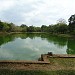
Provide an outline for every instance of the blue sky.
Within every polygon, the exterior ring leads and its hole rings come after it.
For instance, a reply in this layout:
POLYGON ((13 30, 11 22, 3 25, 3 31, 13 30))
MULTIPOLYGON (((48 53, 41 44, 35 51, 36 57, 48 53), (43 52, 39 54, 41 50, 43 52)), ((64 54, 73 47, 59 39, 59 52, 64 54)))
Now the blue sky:
POLYGON ((0 20, 7 22, 12 22, 17 25, 25 24, 29 26, 32 25, 36 26, 47 25, 54 24, 56 23, 58 19, 62 18, 66 20, 67 22, 68 20, 68 19, 71 15, 75 14, 75 0, 0 0, 0 20))

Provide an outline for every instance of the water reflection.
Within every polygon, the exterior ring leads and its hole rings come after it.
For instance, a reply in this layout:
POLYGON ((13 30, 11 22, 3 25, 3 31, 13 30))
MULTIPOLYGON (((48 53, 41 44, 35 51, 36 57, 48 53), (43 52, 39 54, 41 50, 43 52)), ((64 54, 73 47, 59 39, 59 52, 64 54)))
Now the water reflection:
POLYGON ((0 45, 7 43, 14 40, 14 39, 15 38, 10 35, 0 35, 0 45))
POLYGON ((72 38, 68 40, 67 47, 67 53, 70 54, 75 54, 75 39, 72 38))
MULTIPOLYGON (((11 52, 9 49, 13 50, 13 54, 18 52, 15 51, 18 50, 19 55, 20 53, 19 54, 20 50, 25 49, 27 50, 25 54, 24 50, 23 52, 21 52, 23 56, 26 55, 26 59, 28 57, 27 54, 31 54, 28 56, 32 56, 32 58, 36 58, 36 54, 35 53, 36 51, 38 56, 40 56, 38 55, 44 52, 48 52, 47 48, 48 49, 50 49, 50 51, 55 52, 54 50, 56 50, 56 53, 62 53, 62 54, 66 52, 68 54, 75 54, 75 39, 59 37, 52 35, 48 34, 44 34, 40 33, 38 34, 29 33, 25 34, 17 34, 7 35, 3 35, 1 36, 0 34, 0 47, 4 48, 3 49, 3 52, 4 50, 7 54, 7 56, 9 56, 5 49, 9 50, 9 55, 11 52), (10 46, 7 45, 7 43, 9 43, 10 41, 10 46), (13 43, 13 45, 11 45, 11 43, 12 41, 13 43), (16 43, 13 42, 14 41, 16 40, 16 43), (19 47, 17 49, 17 46, 21 46, 19 47), (14 46, 15 50, 13 48, 14 46), (30 49, 29 48, 31 48, 31 52, 30 49), (3 45, 6 44, 5 46, 3 45), (12 48, 9 48, 10 47, 12 48), (41 51, 42 50, 44 51, 41 51), (39 52, 40 50, 40 53, 39 52)), ((12 55, 11 58, 14 56, 18 57, 16 55, 12 55)), ((2 52, 1 49, 0 52, 2 52)), ((0 58, 2 58, 1 55, 0 58)), ((5 55, 4 53, 3 55, 5 55)))

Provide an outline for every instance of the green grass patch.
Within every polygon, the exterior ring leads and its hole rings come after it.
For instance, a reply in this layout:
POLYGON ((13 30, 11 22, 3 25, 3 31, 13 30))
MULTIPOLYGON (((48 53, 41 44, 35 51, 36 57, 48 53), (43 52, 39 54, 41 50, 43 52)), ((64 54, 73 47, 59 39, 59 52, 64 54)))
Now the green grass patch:
POLYGON ((11 70, 0 70, 0 75, 75 75, 75 71, 73 70, 66 70, 68 71, 64 70, 54 71, 30 71, 18 70, 15 71, 11 70))
POLYGON ((60 67, 69 68, 73 67, 71 68, 75 67, 75 58, 49 58, 51 65, 59 66, 60 64, 60 67))

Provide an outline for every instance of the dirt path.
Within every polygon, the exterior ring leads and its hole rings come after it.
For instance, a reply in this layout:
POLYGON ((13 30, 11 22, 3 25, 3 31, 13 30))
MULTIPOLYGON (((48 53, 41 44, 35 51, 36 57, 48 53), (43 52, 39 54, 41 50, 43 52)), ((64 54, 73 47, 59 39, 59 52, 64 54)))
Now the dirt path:
POLYGON ((22 63, 18 62, 20 63, 15 62, 11 63, 12 62, 6 63, 0 63, 0 69, 4 69, 17 70, 53 70, 51 71, 56 70, 75 70, 75 58, 70 60, 69 58, 69 60, 61 58, 57 59, 59 58, 54 58, 56 59, 52 58, 50 60, 50 64, 46 64, 42 63, 41 64, 37 63, 38 64, 34 63, 29 64, 31 63, 27 63, 21 62, 22 63), (65 60, 66 60, 66 61, 65 62, 65 60))
POLYGON ((48 70, 46 71, 53 70, 51 71, 56 70, 75 70, 75 58, 74 57, 72 58, 65 58, 67 57, 63 58, 57 57, 58 58, 54 57, 48 57, 48 59, 46 55, 46 58, 44 55, 44 61, 0 61, 0 69, 4 69, 17 70, 48 70))

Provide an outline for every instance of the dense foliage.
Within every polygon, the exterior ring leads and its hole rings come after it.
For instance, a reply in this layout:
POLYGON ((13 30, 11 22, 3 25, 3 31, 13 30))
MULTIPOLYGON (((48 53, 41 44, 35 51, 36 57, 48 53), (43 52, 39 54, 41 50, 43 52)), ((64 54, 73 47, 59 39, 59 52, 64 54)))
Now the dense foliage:
POLYGON ((73 15, 71 15, 71 16, 68 21, 69 21, 69 32, 73 34, 75 34, 75 14, 73 15))
POLYGON ((63 19, 59 19, 57 23, 57 24, 46 26, 47 25, 43 25, 40 27, 36 27, 32 25, 33 26, 28 26, 24 24, 23 24, 20 26, 16 26, 15 24, 11 23, 4 22, 0 21, 0 32, 43 32, 56 33, 63 33, 61 34, 70 33, 75 33, 75 15, 73 15, 69 18, 68 22, 69 20, 69 25, 67 25, 65 20, 63 19))

